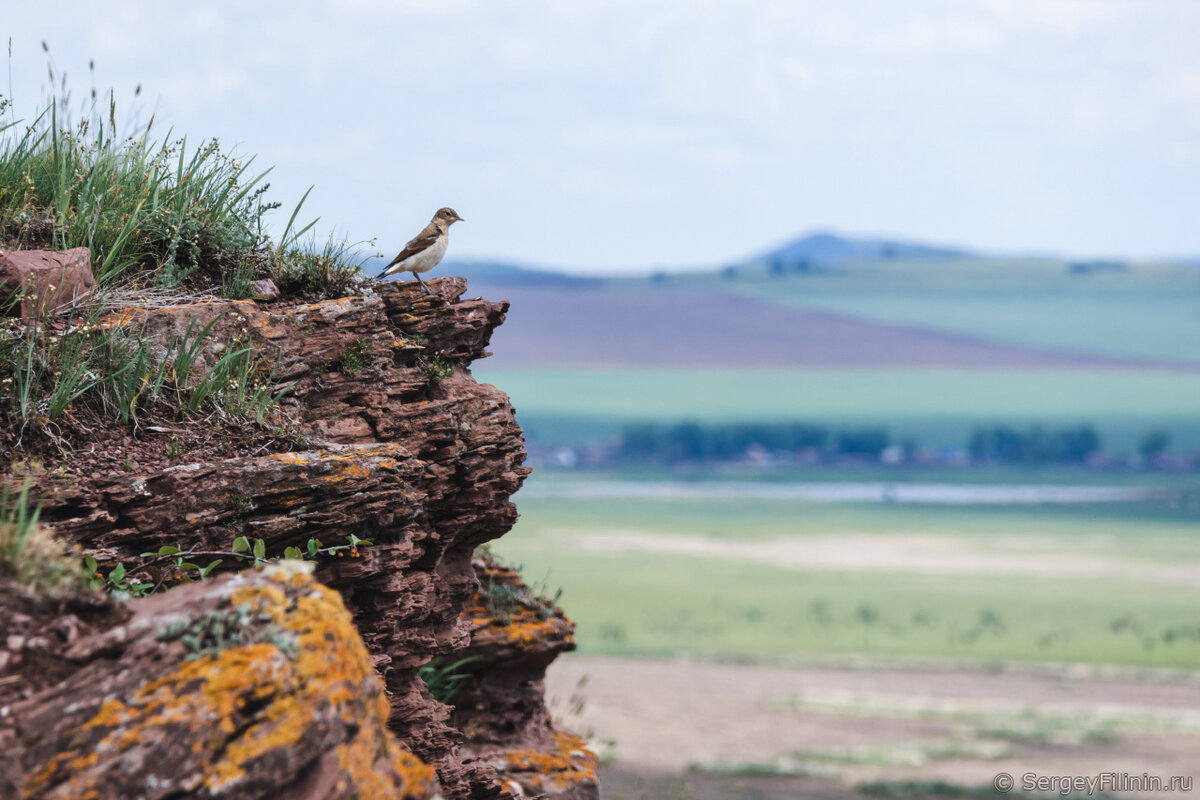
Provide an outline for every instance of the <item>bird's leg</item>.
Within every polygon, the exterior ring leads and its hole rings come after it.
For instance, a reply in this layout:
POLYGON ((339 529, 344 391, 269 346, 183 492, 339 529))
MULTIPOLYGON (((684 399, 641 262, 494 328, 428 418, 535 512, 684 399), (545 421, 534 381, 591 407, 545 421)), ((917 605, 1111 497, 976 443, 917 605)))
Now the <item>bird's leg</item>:
POLYGON ((427 294, 432 294, 431 290, 429 290, 426 284, 422 280, 417 272, 413 271, 412 273, 421 287, 423 291, 427 294))

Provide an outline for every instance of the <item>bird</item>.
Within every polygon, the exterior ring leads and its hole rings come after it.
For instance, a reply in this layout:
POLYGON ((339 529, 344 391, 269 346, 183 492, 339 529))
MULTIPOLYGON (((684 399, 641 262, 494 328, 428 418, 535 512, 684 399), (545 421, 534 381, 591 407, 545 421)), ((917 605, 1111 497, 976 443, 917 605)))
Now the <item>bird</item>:
POLYGON ((420 273, 428 272, 439 264, 445 253, 448 241, 448 230, 453 223, 464 220, 450 207, 443 207, 436 212, 428 225, 404 246, 401 252, 392 259, 376 278, 378 280, 394 273, 408 271, 412 273, 426 294, 432 293, 420 277, 420 273))

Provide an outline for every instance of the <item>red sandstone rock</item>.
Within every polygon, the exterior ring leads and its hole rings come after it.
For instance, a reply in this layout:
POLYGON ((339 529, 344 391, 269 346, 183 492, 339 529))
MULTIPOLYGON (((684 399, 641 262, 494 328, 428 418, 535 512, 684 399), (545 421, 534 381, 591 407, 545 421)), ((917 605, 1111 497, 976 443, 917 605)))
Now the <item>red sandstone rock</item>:
MULTIPOLYGON (((380 680, 339 596, 314 581, 304 572, 281 565, 185 586, 132 603, 56 651, 61 663, 57 682, 3 707, 0 732, 6 755, 0 762, 0 789, 5 797, 113 800, 129 798, 203 797, 326 800, 374 797, 437 798, 434 771, 401 746, 387 729, 388 703, 380 680)), ((48 643, 22 637, 14 652, 22 660, 47 652, 48 643)), ((52 625, 62 621, 49 602, 23 616, 52 625)), ((20 684, 29 679, 29 669, 0 671, 0 678, 14 671, 20 684)))
POLYGON ((261 301, 278 299, 280 292, 274 281, 268 278, 249 282, 253 299, 261 301))
POLYGON ((582 739, 555 726, 545 705, 544 677, 547 666, 561 653, 575 649, 572 623, 552 601, 536 596, 515 571, 490 559, 473 562, 481 585, 463 615, 473 629, 470 646, 453 657, 462 660, 461 672, 470 675, 451 700, 455 710, 450 722, 465 734, 464 754, 496 769, 506 787, 516 784, 523 796, 541 795, 550 800, 598 800, 598 758, 582 739))
MULTIPOLYGON (((328 559, 318 567, 317 578, 341 592, 392 700, 388 725, 407 749, 436 767, 446 798, 508 797, 488 759, 465 763, 458 750, 462 735, 449 725, 450 709, 433 700, 416 670, 434 657, 451 654, 468 644, 472 623, 461 615, 479 586, 470 559, 475 546, 507 533, 517 515, 509 498, 527 474, 522 434, 505 394, 470 377, 469 362, 484 355, 492 331, 503 319, 508 303, 459 299, 467 285, 460 277, 429 280, 431 295, 397 284, 379 285, 376 296, 340 298, 297 307, 260 307, 253 301, 203 303, 161 310, 127 309, 109 316, 106 326, 136 325, 161 344, 216 320, 196 367, 198 374, 212 365, 232 340, 242 337, 275 368, 275 380, 292 384, 278 412, 307 436, 294 452, 178 464, 148 473, 41 482, 35 489, 56 532, 110 564, 165 545, 225 550, 238 535, 263 538, 270 555, 315 538, 336 545, 352 534, 374 542, 356 558, 328 559)), ((555 732, 536 744, 560 749, 555 732)))
POLYGON ((66 310, 90 293, 95 285, 89 250, 81 247, 65 251, 23 250, 0 250, 0 304, 6 306, 17 298, 20 315, 24 318, 40 317, 66 310))

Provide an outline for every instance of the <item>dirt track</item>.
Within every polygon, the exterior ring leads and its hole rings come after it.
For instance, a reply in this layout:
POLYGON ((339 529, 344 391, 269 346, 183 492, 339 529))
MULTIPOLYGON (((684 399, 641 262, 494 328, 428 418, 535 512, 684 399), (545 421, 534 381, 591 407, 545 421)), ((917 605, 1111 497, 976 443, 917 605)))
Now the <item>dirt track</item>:
MULTIPOLYGON (((615 759, 605 772, 607 798, 724 798, 859 797, 856 786, 875 781, 943 781, 962 787, 988 787, 997 773, 1084 776, 1107 772, 1193 777, 1200 792, 1200 682, 1194 677, 1105 677, 1054 670, 1045 673, 923 669, 793 668, 567 656, 555 663, 547 679, 556 716, 600 743, 609 742, 615 759), (736 776, 709 776, 687 771, 691 764, 772 765, 818 777, 752 777, 744 766, 736 776), (581 715, 573 712, 569 699, 574 695, 586 699, 581 715)), ((1121 796, 1159 796, 1150 794, 1115 792, 1121 796)))

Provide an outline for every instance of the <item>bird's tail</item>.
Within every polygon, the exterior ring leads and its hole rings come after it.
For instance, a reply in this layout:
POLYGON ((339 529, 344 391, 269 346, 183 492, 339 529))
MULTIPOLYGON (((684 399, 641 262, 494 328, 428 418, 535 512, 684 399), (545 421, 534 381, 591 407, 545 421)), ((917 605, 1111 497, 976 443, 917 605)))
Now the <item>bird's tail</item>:
POLYGON ((379 280, 385 277, 393 268, 399 261, 399 256, 387 264, 380 273, 376 276, 376 280, 379 280))

